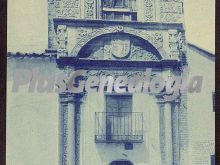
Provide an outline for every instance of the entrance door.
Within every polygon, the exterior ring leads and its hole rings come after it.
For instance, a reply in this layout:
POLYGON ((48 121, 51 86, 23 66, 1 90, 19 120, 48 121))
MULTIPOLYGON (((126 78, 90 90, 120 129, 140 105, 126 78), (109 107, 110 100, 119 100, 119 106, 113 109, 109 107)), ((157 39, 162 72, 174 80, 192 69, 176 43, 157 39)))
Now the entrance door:
POLYGON ((130 95, 107 95, 106 98, 106 140, 109 141, 117 141, 126 140, 132 133, 132 120, 131 116, 132 108, 132 96, 130 95))

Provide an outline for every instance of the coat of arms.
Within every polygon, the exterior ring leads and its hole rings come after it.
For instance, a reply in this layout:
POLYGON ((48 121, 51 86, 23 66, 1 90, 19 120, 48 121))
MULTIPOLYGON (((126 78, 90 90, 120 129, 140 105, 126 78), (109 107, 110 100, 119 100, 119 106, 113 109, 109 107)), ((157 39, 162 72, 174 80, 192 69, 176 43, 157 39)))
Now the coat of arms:
POLYGON ((114 39, 111 41, 112 49, 112 55, 117 58, 125 58, 129 55, 130 51, 130 40, 128 39, 114 39))

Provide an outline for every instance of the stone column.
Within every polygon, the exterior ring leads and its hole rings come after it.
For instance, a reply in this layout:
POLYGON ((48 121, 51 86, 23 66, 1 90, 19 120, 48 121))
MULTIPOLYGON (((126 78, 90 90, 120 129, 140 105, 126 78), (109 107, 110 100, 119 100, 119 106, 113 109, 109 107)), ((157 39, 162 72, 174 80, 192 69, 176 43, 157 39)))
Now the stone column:
POLYGON ((63 93, 61 94, 60 95, 60 130, 59 128, 60 134, 60 161, 60 165, 79 165, 79 153, 80 125, 80 107, 82 95, 69 94, 67 93, 63 93))
MULTIPOLYGON (((188 164, 188 125, 187 99, 187 91, 182 90, 181 93, 180 98, 179 111, 178 115, 179 119, 179 143, 180 165, 183 165, 188 164)), ((185 32, 181 32, 180 37, 179 44, 180 44, 181 60, 181 65, 182 75, 183 77, 187 77, 188 72, 185 70, 184 72, 184 67, 185 69, 188 65, 187 60, 187 56, 185 36, 185 32)))
POLYGON ((173 155, 172 138, 172 129, 171 112, 171 103, 167 102, 169 103, 165 103, 164 108, 164 119, 165 129, 165 133, 166 149, 167 165, 172 165, 173 163, 173 155))
POLYGON ((182 93, 180 99, 181 99, 179 113, 179 135, 180 151, 180 165, 183 165, 188 164, 188 128, 187 111, 187 98, 186 93, 182 93))
POLYGON ((80 165, 80 133, 81 129, 80 131, 81 125, 81 110, 82 98, 85 96, 82 94, 76 94, 74 95, 74 99, 75 115, 74 117, 75 121, 75 165, 80 165))
POLYGON ((173 104, 172 102, 172 112, 171 116, 172 124, 172 135, 173 151, 173 165, 179 165, 179 160, 180 162, 179 157, 179 115, 178 117, 179 113, 179 103, 174 102, 173 104))
POLYGON ((160 103, 159 104, 159 122, 160 130, 159 128, 160 132, 159 130, 160 142, 161 158, 161 165, 166 165, 166 147, 165 132, 165 127, 164 112, 164 104, 160 103))
POLYGON ((173 165, 173 154, 172 137, 172 130, 171 113, 171 103, 167 102, 168 103, 160 103, 160 138, 161 156, 161 161, 162 165, 173 165))

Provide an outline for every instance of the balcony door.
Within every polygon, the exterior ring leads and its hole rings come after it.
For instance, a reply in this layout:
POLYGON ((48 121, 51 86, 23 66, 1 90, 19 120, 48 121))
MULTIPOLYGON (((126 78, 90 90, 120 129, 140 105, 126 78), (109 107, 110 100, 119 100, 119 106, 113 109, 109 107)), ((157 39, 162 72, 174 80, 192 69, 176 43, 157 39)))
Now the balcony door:
POLYGON ((115 141, 128 140, 132 134, 132 95, 106 95, 106 140, 109 141, 115 141))

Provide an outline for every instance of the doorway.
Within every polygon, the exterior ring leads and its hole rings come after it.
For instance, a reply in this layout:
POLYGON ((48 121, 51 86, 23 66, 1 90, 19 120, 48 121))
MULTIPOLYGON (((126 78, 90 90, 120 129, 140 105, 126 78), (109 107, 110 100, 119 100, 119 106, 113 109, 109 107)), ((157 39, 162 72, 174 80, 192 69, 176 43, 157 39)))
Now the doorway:
POLYGON ((132 165, 134 164, 129 161, 114 161, 109 164, 110 165, 132 165))

